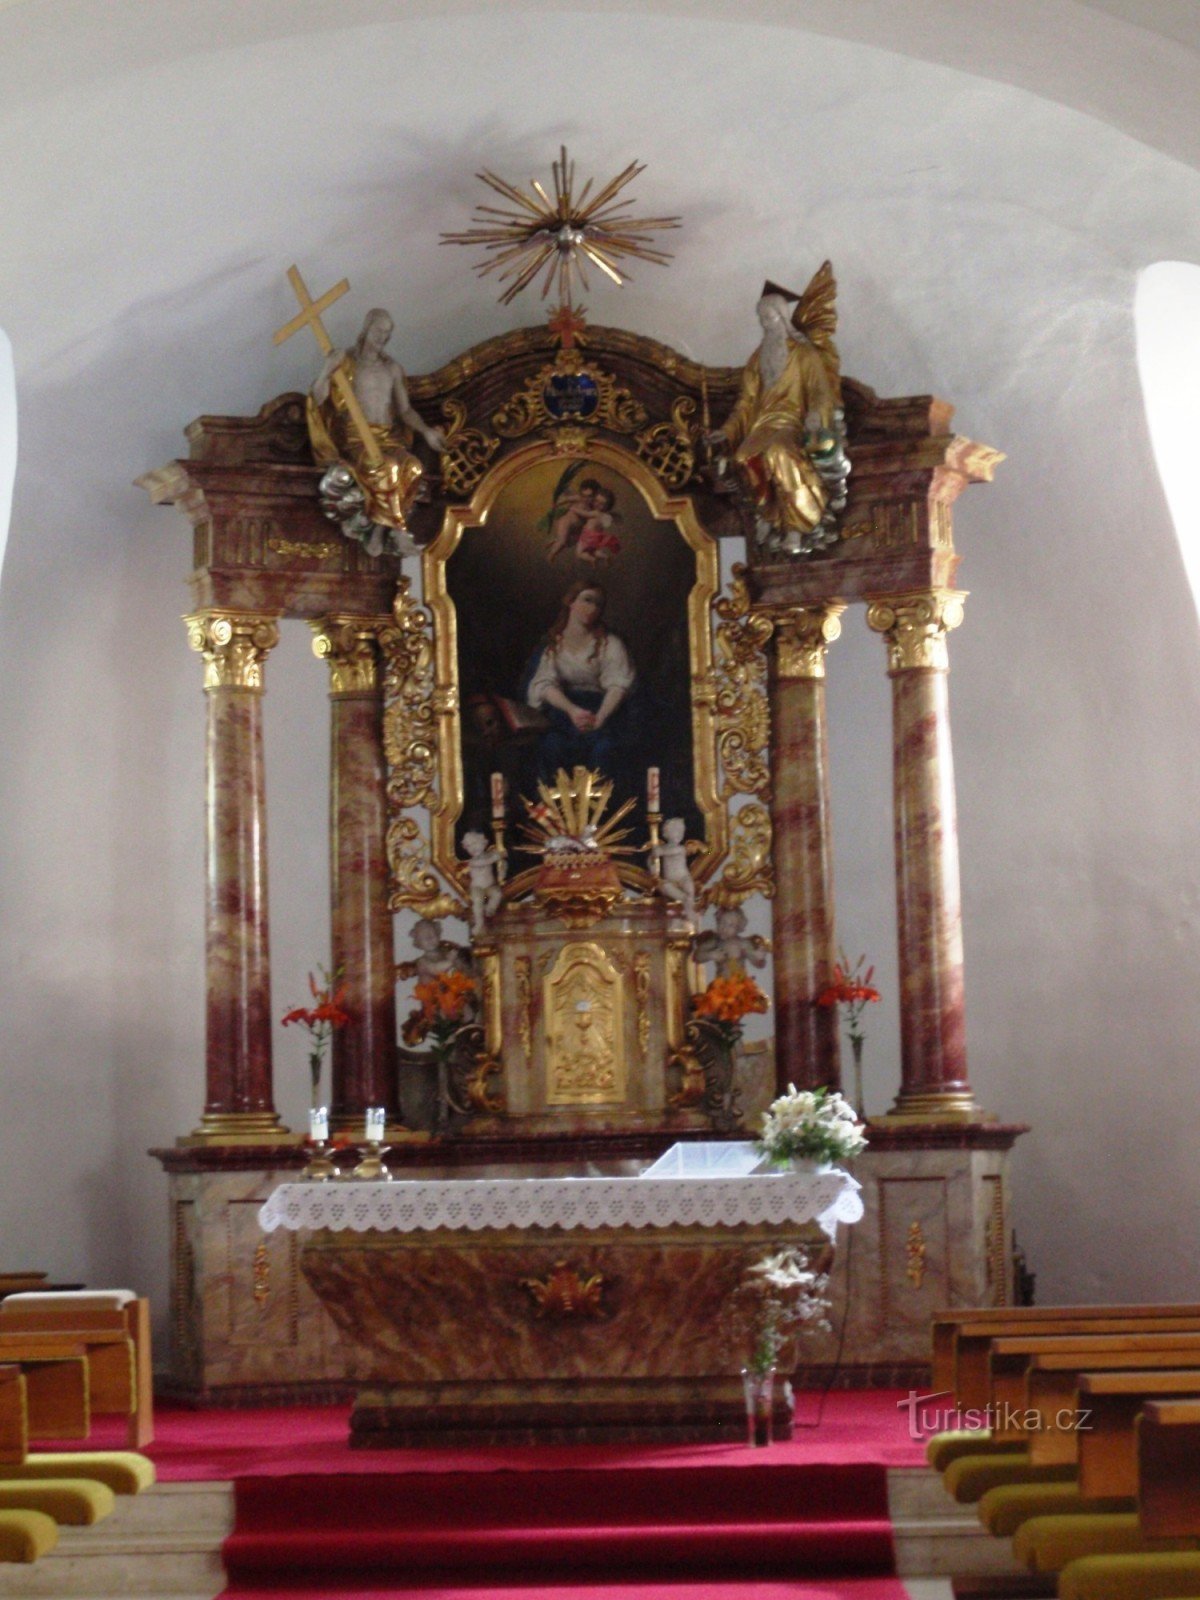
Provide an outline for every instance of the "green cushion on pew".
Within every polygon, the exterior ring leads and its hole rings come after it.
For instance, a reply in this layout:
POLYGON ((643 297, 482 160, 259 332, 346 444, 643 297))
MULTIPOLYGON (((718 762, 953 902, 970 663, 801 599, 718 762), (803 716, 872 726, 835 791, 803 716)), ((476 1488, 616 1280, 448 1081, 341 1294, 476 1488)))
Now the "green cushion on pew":
POLYGON ((41 1512, 33 1510, 0 1510, 0 1563, 31 1563, 55 1547, 58 1539, 58 1527, 52 1518, 41 1512))
POLYGON ((1034 1467, 1030 1464, 1027 1448, 1014 1453, 960 1456, 943 1472, 943 1481, 948 1492, 958 1503, 975 1503, 990 1489, 1006 1484, 1020 1484, 1031 1486, 1059 1482, 1073 1482, 1077 1474, 1073 1464, 1034 1467))
POLYGON ((1022 1523, 1012 1541, 1015 1557, 1032 1571, 1040 1573, 1058 1573, 1071 1562, 1087 1556, 1093 1556, 1195 1550, 1200 1543, 1196 1538, 1177 1540, 1148 1540, 1141 1533, 1137 1512, 1103 1514, 1051 1515, 1034 1517, 1022 1523))
POLYGON ((1012 1537, 1023 1522, 1033 1517, 1054 1514, 1075 1515, 1089 1513, 1113 1513, 1136 1509, 1134 1498, 1114 1498, 1098 1500, 1084 1500, 1075 1482, 1053 1482, 1042 1484, 1008 1484, 989 1489, 978 1502, 979 1520, 989 1532, 998 1537, 1012 1537))
POLYGON ((96 1523, 112 1513, 115 1503, 113 1491, 106 1485, 92 1479, 60 1478, 11 1479, 0 1482, 0 1509, 35 1510, 44 1513, 61 1525, 87 1526, 96 1523))
POLYGON ((1011 1453, 1023 1450, 1025 1446, 1016 1441, 994 1441, 990 1430, 950 1430, 931 1436, 926 1445, 926 1458, 930 1466, 942 1474, 953 1461, 964 1455, 972 1454, 1011 1453))
POLYGON ((61 1477, 88 1478, 106 1485, 116 1494, 134 1494, 152 1485, 156 1479, 153 1463, 146 1457, 136 1452, 120 1451, 100 1452, 39 1452, 30 1456, 21 1464, 0 1464, 0 1480, 61 1477))
POLYGON ((1061 1572, 1058 1585, 1059 1600, 1172 1600, 1179 1596, 1200 1594, 1200 1551, 1181 1551, 1142 1555, 1094 1555, 1072 1561, 1061 1572))

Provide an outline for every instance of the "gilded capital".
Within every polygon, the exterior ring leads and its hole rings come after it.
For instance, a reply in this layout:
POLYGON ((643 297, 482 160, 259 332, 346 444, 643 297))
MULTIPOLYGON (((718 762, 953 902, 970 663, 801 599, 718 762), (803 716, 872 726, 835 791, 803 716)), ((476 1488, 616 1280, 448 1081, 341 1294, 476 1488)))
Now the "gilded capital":
POLYGON ((235 689, 263 692, 263 667, 268 653, 279 641, 278 618, 254 613, 205 610, 185 616, 189 646, 204 656, 204 690, 235 689))
POLYGON ((316 656, 327 661, 330 668, 330 693, 334 695, 367 693, 377 690, 381 685, 379 631, 390 625, 390 618, 374 618, 331 616, 311 624, 314 632, 313 651, 316 656))
POLYGON ((898 595, 872 601, 867 607, 867 620, 870 628, 887 636, 890 673, 915 669, 949 670, 946 634, 962 623, 966 592, 940 588, 898 595))
POLYGON ((825 678, 825 648, 839 637, 841 630, 840 618, 846 606, 838 602, 827 602, 811 607, 794 607, 772 614, 774 642, 774 675, 777 680, 825 678))

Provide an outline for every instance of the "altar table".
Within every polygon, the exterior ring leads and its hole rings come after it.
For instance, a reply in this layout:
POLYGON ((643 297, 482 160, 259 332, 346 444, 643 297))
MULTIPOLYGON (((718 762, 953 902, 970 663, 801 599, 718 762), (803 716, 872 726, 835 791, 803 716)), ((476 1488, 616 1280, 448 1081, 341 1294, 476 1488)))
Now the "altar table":
MULTIPOLYGON (((741 1439, 745 1424, 739 1370, 748 1353, 733 1341, 724 1312, 745 1271, 765 1255, 788 1245, 806 1245, 817 1258, 830 1256, 838 1224, 858 1221, 863 1209, 857 1182, 843 1171, 723 1176, 718 1168, 710 1175, 493 1176, 385 1182, 288 1183, 274 1190, 259 1214, 262 1227, 305 1231, 300 1268, 356 1354, 354 1375, 363 1381, 351 1421, 351 1443, 366 1445, 741 1439)), ((790 1399, 781 1384, 775 1421, 784 1437, 791 1431, 790 1399)))

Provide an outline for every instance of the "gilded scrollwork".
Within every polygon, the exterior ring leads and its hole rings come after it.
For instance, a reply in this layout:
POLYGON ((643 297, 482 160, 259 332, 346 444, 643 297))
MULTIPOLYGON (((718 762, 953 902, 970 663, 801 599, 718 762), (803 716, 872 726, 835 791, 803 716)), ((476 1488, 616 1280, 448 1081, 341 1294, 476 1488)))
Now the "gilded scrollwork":
POLYGON ((592 393, 592 401, 587 410, 572 411, 571 420, 620 434, 633 434, 646 427, 649 419, 645 408, 611 371, 585 363, 578 350, 562 351, 553 363, 548 363, 526 378, 521 386, 507 397, 492 415, 492 425, 502 439, 522 438, 540 427, 553 428, 567 418, 552 411, 546 400, 555 380, 570 377, 586 380, 592 393))
POLYGON ((766 647, 772 632, 772 622, 752 607, 743 566, 735 566, 729 593, 715 601, 713 609, 718 619, 715 636, 715 715, 718 753, 722 767, 722 798, 727 800, 739 794, 766 796, 771 782, 768 761, 769 729, 766 647))
POLYGON ((531 1056, 533 1046, 534 1000, 530 957, 518 956, 515 963, 515 972, 518 1012, 518 1033, 522 1049, 527 1060, 531 1056))
POLYGON ((642 429, 636 436, 637 452, 665 485, 678 489, 690 480, 695 470, 695 434, 689 421, 696 409, 694 400, 682 395, 673 404, 670 422, 661 422, 642 429))
POLYGON ((917 1219, 909 1224, 905 1246, 906 1262, 905 1274, 913 1289, 920 1291, 927 1271, 927 1244, 921 1224, 917 1219))
POLYGON ((444 490, 450 498, 467 499, 484 475, 490 462, 500 447, 500 439, 479 429, 466 427, 467 407, 459 400, 452 398, 444 401, 441 409, 447 425, 444 430, 446 448, 440 459, 440 471, 444 490))
POLYGON ((649 1011, 650 989, 650 957, 646 952, 640 951, 635 954, 633 961, 633 973, 636 1010, 636 1023, 639 1053, 645 1060, 650 1034, 650 1015, 649 1011))
POLYGON ((713 905, 723 908, 737 906, 750 895, 757 892, 770 899, 775 893, 775 883, 771 858, 772 826, 769 811, 759 802, 751 801, 738 808, 731 817, 730 847, 724 872, 710 892, 709 899, 713 905))
POLYGON ((529 1293, 536 1307, 536 1317, 591 1319, 604 1316, 603 1296, 607 1281, 601 1274, 585 1277, 564 1260, 555 1263, 552 1272, 543 1278, 521 1278, 518 1285, 529 1293))
POLYGON ((401 578, 395 599, 392 624, 379 630, 378 639, 384 662, 384 741, 389 819, 387 850, 391 880, 390 909, 409 908, 428 918, 463 914, 463 900, 448 890, 433 868, 429 845, 416 820, 406 813, 418 807, 431 807, 436 797, 438 776, 438 696, 435 692, 434 649, 429 612, 411 596, 411 579, 401 578))

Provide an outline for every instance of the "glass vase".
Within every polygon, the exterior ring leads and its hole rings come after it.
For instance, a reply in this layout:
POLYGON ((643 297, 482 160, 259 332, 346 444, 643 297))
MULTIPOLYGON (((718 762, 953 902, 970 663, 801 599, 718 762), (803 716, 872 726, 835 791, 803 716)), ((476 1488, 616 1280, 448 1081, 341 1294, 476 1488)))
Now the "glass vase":
POLYGON ((768 1446, 772 1443, 773 1431, 773 1411, 775 1367, 770 1365, 764 1372, 744 1367, 741 1372, 745 1401, 747 1425, 747 1445, 752 1448, 768 1446))

